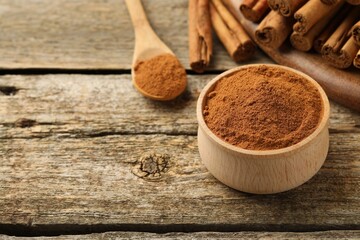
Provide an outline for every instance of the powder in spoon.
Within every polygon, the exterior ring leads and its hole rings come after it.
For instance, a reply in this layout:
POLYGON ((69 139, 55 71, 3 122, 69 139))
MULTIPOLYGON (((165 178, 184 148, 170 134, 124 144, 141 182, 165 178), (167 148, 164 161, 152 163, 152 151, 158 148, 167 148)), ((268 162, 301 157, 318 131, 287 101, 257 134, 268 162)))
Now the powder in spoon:
POLYGON ((171 54, 163 54, 152 58, 145 61, 138 62, 134 68, 135 72, 135 81, 139 88, 150 95, 167 100, 173 99, 179 95, 185 90, 187 82, 186 77, 186 72, 184 68, 181 64, 176 57, 171 54))
POLYGON ((219 80, 212 91, 208 93, 203 113, 205 121, 210 130, 225 141, 231 144, 242 148, 256 150, 266 150, 283 148, 296 144, 311 134, 317 127, 321 119, 323 106, 320 94, 313 84, 303 77, 289 71, 274 67, 261 66, 259 67, 252 67, 240 70, 219 80))

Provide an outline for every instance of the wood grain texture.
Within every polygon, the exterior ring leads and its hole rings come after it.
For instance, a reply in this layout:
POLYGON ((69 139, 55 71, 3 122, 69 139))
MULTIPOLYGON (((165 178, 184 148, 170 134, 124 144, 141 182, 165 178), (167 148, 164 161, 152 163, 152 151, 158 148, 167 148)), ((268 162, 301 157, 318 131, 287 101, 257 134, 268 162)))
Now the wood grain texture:
MULTIPOLYGON (((35 68, 66 69, 130 69, 132 60, 134 44, 134 35, 130 18, 123 0, 111 0, 107 1, 95 0, 80 0, 76 1, 66 0, 51 1, 41 0, 34 1, 22 0, 0 0, 0 56, 0 68, 9 69, 35 68)), ((187 0, 178 1, 144 0, 143 3, 150 22, 155 31, 166 44, 173 50, 185 67, 189 69, 188 52, 187 0)), ((216 39, 213 60, 209 69, 223 70, 236 66, 220 43, 216 39)), ((272 62, 268 58, 259 53, 248 62, 272 62)))
MULTIPOLYGON (((276 195, 258 196, 238 192, 223 185, 210 175, 200 160, 197 147, 195 105, 200 91, 213 75, 190 76, 188 90, 184 95, 169 103, 153 102, 142 97, 131 85, 130 74, 115 75, 0 75, 0 233, 16 235, 38 235, 77 234, 112 231, 136 231, 86 235, 89 239, 142 238, 230 238, 320 238, 357 238, 360 227, 360 115, 336 104, 331 104, 330 133, 330 152, 324 166, 316 176, 307 183, 292 191, 276 195), (171 156, 160 163, 145 157, 153 151, 171 156), (247 231, 289 231, 352 230, 303 233, 236 232, 247 231), (173 231, 208 231, 203 233, 170 233, 173 231), (233 233, 214 233, 209 231, 236 231, 233 233), (166 235, 145 232, 171 232, 166 235)), ((123 1, 109 0, 60 0, 56 1, 34 0, 0 0, 0 69, 28 69, 129 70, 131 66, 134 38, 131 23, 123 1)), ((143 0, 144 7, 155 30, 188 69, 187 22, 187 1, 143 0)), ((236 66, 216 39, 214 60, 210 70, 223 70, 236 66)), ((247 63, 269 62, 268 58, 258 55, 247 63)), ((53 237, 60 239, 84 239, 82 235, 53 237)), ((17 239, 9 236, 1 235, 0 239, 17 239)))
POLYGON ((84 231, 102 231, 108 228, 115 230, 161 231, 238 231, 242 230, 285 231, 300 231, 342 229, 359 229, 360 213, 360 173, 359 164, 360 134, 351 134, 338 133, 330 137, 330 151, 323 167, 315 177, 305 184, 291 191, 275 195, 249 195, 230 189, 213 178, 200 161, 197 146, 197 138, 193 136, 139 135, 119 135, 90 138, 61 138, 57 136, 40 139, 0 139, 0 155, 2 159, 0 166, 0 205, 0 232, 17 231, 45 234, 84 231), (158 177, 150 171, 139 172, 141 166, 138 161, 142 155, 153 151, 162 154, 170 154, 169 169, 158 177))
POLYGON ((15 95, 7 94, 0 95, 0 206, 0 232, 13 233, 19 232, 48 234, 53 233, 117 230, 158 231, 237 231, 244 230, 299 231, 304 230, 359 229, 360 215, 360 130, 360 115, 332 103, 330 138, 330 151, 323 167, 317 175, 307 183, 291 191, 276 195, 258 196, 241 193, 224 186, 210 175, 200 160, 197 147, 195 108, 195 101, 200 90, 211 76, 189 77, 189 92, 176 101, 165 104, 152 102, 141 97, 132 87, 129 75, 44 75, 16 76, 12 75, 0 77, 0 89, 16 88, 15 95), (169 168, 161 172, 153 172, 157 165, 151 162, 139 163, 141 156, 153 151, 170 155, 169 168))
MULTIPOLYGON (((256 239, 286 239, 290 240, 294 239, 301 240, 324 239, 357 239, 360 234, 360 231, 325 231, 321 232, 307 232, 303 233, 285 232, 235 232, 229 233, 209 232, 187 233, 168 233, 162 234, 138 232, 113 232, 99 233, 84 235, 66 235, 50 237, 37 237, 36 240, 65 240, 78 239, 101 240, 124 239, 157 239, 161 240, 178 239, 245 239, 249 240, 256 239)), ((0 235, 0 240, 30 240, 35 238, 29 237, 15 237, 3 235, 0 235)))

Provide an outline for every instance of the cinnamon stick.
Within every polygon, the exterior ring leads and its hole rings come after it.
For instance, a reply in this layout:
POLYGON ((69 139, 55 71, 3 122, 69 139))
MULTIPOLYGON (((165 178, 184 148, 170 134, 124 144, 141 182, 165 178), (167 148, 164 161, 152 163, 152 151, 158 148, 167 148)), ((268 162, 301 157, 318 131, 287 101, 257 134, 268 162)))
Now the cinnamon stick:
POLYGON ((312 48, 313 44, 315 38, 324 27, 326 26, 327 22, 323 20, 319 22, 316 25, 304 35, 300 33, 296 32, 293 32, 290 37, 290 41, 292 46, 296 49, 302 51, 308 51, 312 48))
POLYGON ((297 32, 304 34, 308 32, 318 21, 326 16, 332 11, 336 8, 340 8, 343 3, 344 5, 345 0, 340 0, 335 3, 331 5, 329 5, 325 4, 318 0, 310 0, 297 11, 294 15, 294 17, 297 21, 294 25, 293 29, 297 32))
POLYGON ((278 12, 282 15, 286 17, 290 17, 293 16, 294 12, 295 12, 303 5, 308 1, 306 0, 267 0, 268 4, 271 9, 278 12))
POLYGON ((209 9, 209 0, 189 0, 189 7, 188 11, 189 17, 189 54, 190 66, 194 71, 200 73, 205 71, 205 67, 209 65, 212 54, 213 45, 211 31, 211 23, 209 9))
POLYGON ((249 59, 255 52, 255 46, 254 44, 246 32, 240 24, 224 5, 221 0, 211 0, 210 9, 211 17, 211 21, 214 29, 216 33, 220 40, 223 44, 234 61, 238 62, 249 59))
POLYGON ((322 48, 321 52, 324 59, 330 64, 338 68, 347 68, 351 66, 356 55, 360 47, 355 42, 352 37, 348 33, 351 28, 357 20, 359 15, 360 7, 352 7, 352 9, 346 18, 342 22, 339 26, 327 41, 322 48))
POLYGON ((245 18, 253 22, 259 22, 268 11, 269 7, 268 8, 267 0, 245 0, 241 3, 240 8, 240 10, 242 14, 243 14, 245 18))
POLYGON ((359 50, 356 55, 354 59, 353 64, 355 67, 360 69, 360 50, 359 50))
POLYGON ((360 46, 360 19, 352 28, 352 35, 355 42, 357 44, 360 46))
POLYGON ((336 29, 340 24, 346 16, 347 16, 351 9, 351 6, 347 4, 346 5, 342 7, 340 11, 336 14, 336 18, 335 16, 321 33, 314 41, 313 46, 314 50, 320 53, 322 48, 325 43, 336 29))
POLYGON ((315 38, 319 36, 322 31, 328 24, 334 16, 338 11, 337 7, 335 9, 322 19, 313 26, 306 34, 302 34, 297 32, 293 32, 290 37, 290 41, 293 47, 298 50, 303 51, 308 51, 312 48, 315 38))
POLYGON ((291 32, 292 28, 292 24, 293 22, 292 18, 287 18, 281 15, 274 11, 270 11, 270 12, 261 22, 257 28, 255 32, 255 39, 260 43, 268 47, 277 48, 281 46, 291 32))
POLYGON ((354 5, 360 5, 360 0, 347 0, 348 3, 354 5))

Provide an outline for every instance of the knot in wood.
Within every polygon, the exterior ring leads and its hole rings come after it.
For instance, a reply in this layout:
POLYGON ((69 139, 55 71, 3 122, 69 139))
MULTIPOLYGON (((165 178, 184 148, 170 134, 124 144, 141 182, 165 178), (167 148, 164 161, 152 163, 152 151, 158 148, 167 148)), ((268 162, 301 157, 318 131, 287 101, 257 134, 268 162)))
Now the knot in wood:
POLYGON ((0 86, 0 95, 12 96, 16 94, 19 90, 20 89, 15 88, 17 87, 9 86, 0 86))
POLYGON ((35 125, 36 125, 37 122, 34 120, 25 118, 21 118, 19 119, 14 122, 14 126, 16 127, 25 128, 31 127, 35 125))
POLYGON ((145 178, 151 180, 155 180, 161 178, 162 174, 166 172, 169 168, 170 155, 166 154, 150 153, 152 154, 146 154, 142 156, 139 160, 137 165, 132 169, 132 173, 137 176, 141 178, 145 178))

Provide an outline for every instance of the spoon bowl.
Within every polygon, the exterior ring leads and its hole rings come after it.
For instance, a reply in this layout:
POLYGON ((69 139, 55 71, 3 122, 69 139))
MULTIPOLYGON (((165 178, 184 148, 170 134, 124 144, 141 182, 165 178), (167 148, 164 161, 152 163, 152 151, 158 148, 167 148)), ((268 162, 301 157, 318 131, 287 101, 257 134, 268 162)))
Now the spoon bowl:
MULTIPOLYGON (((167 54, 171 54, 175 56, 169 48, 168 49, 166 45, 163 45, 167 48, 154 48, 148 47, 150 48, 144 48, 139 52, 135 58, 135 53, 134 54, 133 62, 131 68, 132 82, 135 88, 144 96, 153 100, 162 101, 167 101, 177 97, 177 95, 168 97, 154 95, 147 92, 140 87, 136 81, 136 73, 135 68, 138 63, 141 62, 145 61, 160 55, 167 54)), ((136 52, 137 48, 135 48, 135 52, 136 52)))

